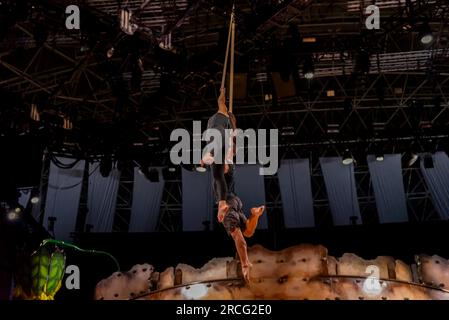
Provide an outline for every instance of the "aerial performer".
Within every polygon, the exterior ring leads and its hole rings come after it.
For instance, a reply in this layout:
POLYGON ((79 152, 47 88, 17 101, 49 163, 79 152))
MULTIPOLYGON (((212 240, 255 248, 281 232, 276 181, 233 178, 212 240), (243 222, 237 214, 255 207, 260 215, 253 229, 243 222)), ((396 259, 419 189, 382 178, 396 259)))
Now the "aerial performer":
POLYGON ((233 79, 234 69, 234 42, 235 36, 234 9, 231 15, 231 20, 223 74, 218 103, 218 110, 208 121, 207 129, 215 129, 220 132, 221 140, 218 146, 221 152, 208 152, 204 154, 200 164, 205 165, 210 165, 213 178, 213 187, 218 207, 217 219, 224 227, 227 232, 233 239, 239 256, 242 269, 242 274, 246 282, 250 282, 250 274, 251 264, 248 257, 245 237, 249 238, 254 234, 259 218, 265 210, 265 206, 256 207, 251 209, 251 214, 248 219, 243 212, 243 204, 239 197, 234 193, 234 163, 233 159, 236 152, 235 141, 235 137, 237 130, 236 119, 232 112, 233 79), (224 87, 226 72, 228 53, 230 44, 231 46, 230 81, 229 110, 226 105, 226 91, 224 87), (230 140, 226 143, 227 136, 230 140), (232 134, 225 134, 229 132, 232 134))

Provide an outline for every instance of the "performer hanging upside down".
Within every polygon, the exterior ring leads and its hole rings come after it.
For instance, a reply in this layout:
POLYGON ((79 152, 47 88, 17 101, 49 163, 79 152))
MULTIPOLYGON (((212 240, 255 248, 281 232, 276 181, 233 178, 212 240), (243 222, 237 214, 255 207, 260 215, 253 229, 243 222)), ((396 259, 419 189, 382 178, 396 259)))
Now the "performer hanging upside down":
POLYGON ((225 150, 225 144, 226 130, 235 129, 235 117, 230 113, 228 113, 225 100, 225 89, 221 88, 218 100, 218 110, 208 121, 207 129, 217 129, 221 134, 222 139, 221 144, 221 155, 219 159, 212 154, 210 152, 203 156, 202 163, 203 164, 211 165, 211 169, 214 180, 214 188, 218 198, 218 212, 217 217, 220 223, 222 222, 225 214, 229 208, 226 202, 226 200, 228 193, 228 189, 225 176, 225 172, 229 172, 229 165, 226 160, 229 156, 232 150, 225 150))
POLYGON ((243 212, 243 205, 240 199, 234 194, 234 168, 233 159, 236 151, 233 134, 230 137, 229 149, 225 151, 224 130, 231 128, 236 131, 236 120, 233 114, 227 111, 225 100, 225 90, 221 88, 221 93, 218 101, 219 111, 208 120, 208 128, 214 128, 219 130, 222 134, 222 161, 216 161, 213 155, 209 153, 204 156, 202 162, 211 165, 214 181, 214 190, 216 198, 218 202, 218 221, 222 222, 227 232, 234 240, 241 264, 244 279, 249 282, 249 274, 251 266, 247 252, 247 245, 244 236, 248 238, 254 234, 259 218, 265 209, 264 205, 251 209, 251 216, 247 219, 243 212))

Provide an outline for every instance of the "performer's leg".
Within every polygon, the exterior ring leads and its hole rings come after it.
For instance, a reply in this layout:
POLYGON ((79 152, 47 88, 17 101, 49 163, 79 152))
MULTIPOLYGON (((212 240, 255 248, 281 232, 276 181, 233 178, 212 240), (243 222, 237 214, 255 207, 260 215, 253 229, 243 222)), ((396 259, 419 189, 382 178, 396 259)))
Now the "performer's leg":
POLYGON ((259 218, 262 214, 264 212, 265 206, 259 206, 261 207, 256 207, 251 209, 251 214, 250 216, 246 222, 246 227, 244 232, 244 236, 248 238, 253 236, 255 232, 258 222, 259 218))
POLYGON ((239 255, 240 260, 242 268, 242 273, 245 280, 245 281, 249 282, 250 280, 250 269, 252 265, 249 260, 247 250, 247 245, 240 228, 234 228, 234 229, 231 233, 231 235, 235 243, 236 248, 239 255))
POLYGON ((225 215, 229 208, 226 202, 226 200, 228 193, 226 181, 224 175, 224 164, 219 164, 215 163, 211 165, 211 168, 214 180, 214 185, 216 189, 216 193, 218 197, 219 202, 218 203, 218 213, 217 217, 219 222, 222 222, 225 215))

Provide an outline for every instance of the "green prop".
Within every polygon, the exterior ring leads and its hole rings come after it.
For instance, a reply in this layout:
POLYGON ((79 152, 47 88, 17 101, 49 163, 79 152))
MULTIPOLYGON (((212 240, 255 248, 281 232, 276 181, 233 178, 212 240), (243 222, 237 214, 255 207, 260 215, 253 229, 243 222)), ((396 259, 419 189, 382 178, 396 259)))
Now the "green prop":
POLYGON ((104 251, 90 250, 86 250, 69 243, 52 239, 46 239, 40 245, 38 249, 31 256, 30 263, 22 266, 23 272, 18 272, 16 276, 17 281, 14 293, 15 298, 31 300, 53 300, 55 295, 60 288, 65 273, 66 259, 65 253, 58 247, 64 247, 73 249, 84 253, 93 254, 105 255, 112 259, 118 270, 120 270, 120 266, 117 260, 110 254, 104 251), (48 248, 49 243, 55 245, 55 249, 51 252, 48 248))
POLYGON ((62 280, 64 276, 65 264, 65 254, 57 248, 52 254, 45 247, 41 247, 31 255, 31 261, 32 289, 32 295, 34 299, 43 300, 53 300, 55 295, 60 288, 62 280))

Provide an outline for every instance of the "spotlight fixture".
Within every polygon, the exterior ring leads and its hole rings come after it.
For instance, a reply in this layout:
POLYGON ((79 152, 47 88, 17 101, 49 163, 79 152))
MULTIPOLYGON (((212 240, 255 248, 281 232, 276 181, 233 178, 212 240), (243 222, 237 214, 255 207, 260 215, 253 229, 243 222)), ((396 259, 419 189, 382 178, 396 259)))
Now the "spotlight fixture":
POLYGON ((12 210, 7 213, 7 219, 12 222, 18 220, 19 218, 19 214, 13 210, 12 210))
POLYGON ((268 76, 266 72, 260 72, 256 73, 256 81, 259 82, 267 82, 268 78, 268 76))
POLYGON ((314 76, 314 64, 313 60, 311 56, 307 56, 305 60, 303 66, 303 73, 305 78, 309 80, 313 78, 314 76))
POLYGON ((305 43, 314 43, 316 42, 316 38, 314 37, 304 37, 303 39, 302 37, 302 42, 305 43))
POLYGON ((31 105, 30 118, 33 120, 38 122, 39 120, 40 122, 40 114, 38 108, 36 104, 33 104, 31 105))
POLYGON ((108 59, 111 59, 113 57, 115 49, 113 48, 115 47, 110 47, 107 51, 106 55, 108 59))
POLYGON ((68 130, 72 130, 73 128, 73 124, 69 117, 65 116, 61 117, 63 118, 63 129, 68 130))
POLYGON ((19 219, 22 212, 22 209, 18 206, 16 207, 14 209, 14 207, 9 210, 6 216, 7 220, 11 222, 13 222, 19 219))
POLYGON ((39 203, 40 199, 39 196, 33 196, 30 201, 32 204, 36 204, 39 203))
POLYGON ((382 149, 380 145, 378 144, 374 144, 373 151, 374 151, 375 159, 377 162, 381 162, 384 161, 384 154, 382 149))
POLYGON ((426 22, 421 25, 419 32, 419 38, 421 43, 425 45, 429 44, 433 42, 434 38, 432 31, 428 23, 426 22))
POLYGON ((383 153, 379 152, 375 154, 375 157, 376 161, 380 162, 384 161, 384 157, 383 153))
POLYGON ((335 91, 333 90, 327 90, 326 95, 327 93, 327 97, 335 97, 335 91))
POLYGON ((349 165, 353 163, 354 161, 354 159, 349 149, 346 149, 343 154, 342 163, 342 164, 347 165, 349 165))

